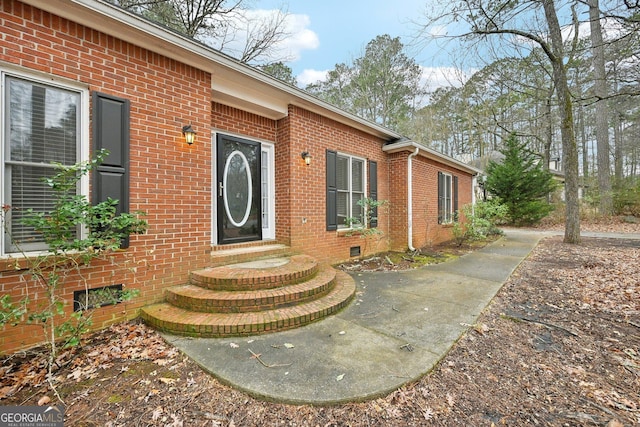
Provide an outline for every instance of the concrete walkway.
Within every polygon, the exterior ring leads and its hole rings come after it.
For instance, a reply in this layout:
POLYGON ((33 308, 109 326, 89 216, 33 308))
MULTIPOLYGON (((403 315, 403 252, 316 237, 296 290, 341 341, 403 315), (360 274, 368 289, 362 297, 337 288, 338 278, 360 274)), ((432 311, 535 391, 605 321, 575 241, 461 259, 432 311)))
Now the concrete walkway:
POLYGON ((480 250, 450 262, 403 272, 354 274, 358 290, 355 300, 345 309, 336 315, 304 327, 288 331, 257 336, 217 339, 196 339, 164 335, 165 339, 180 349, 222 382, 261 398, 285 403, 324 405, 363 400, 386 394, 430 371, 465 331, 473 324, 513 271, 546 233, 508 230, 503 238, 480 250))

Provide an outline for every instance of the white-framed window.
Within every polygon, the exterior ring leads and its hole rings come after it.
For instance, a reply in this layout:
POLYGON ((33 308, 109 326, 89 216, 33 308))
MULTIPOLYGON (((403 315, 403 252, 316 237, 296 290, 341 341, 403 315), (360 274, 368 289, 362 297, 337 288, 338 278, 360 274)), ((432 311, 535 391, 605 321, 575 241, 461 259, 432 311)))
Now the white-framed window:
MULTIPOLYGON (((53 176, 55 169, 53 162, 71 166, 82 159, 88 143, 88 119, 88 91, 75 85, 63 83, 35 75, 0 69, 1 132, 0 137, 0 173, 3 178, 1 193, 2 205, 10 207, 5 214, 6 225, 2 227, 1 254, 47 250, 41 237, 30 228, 21 222, 29 209, 41 212, 48 212, 53 206, 52 192, 42 179, 53 176)), ((88 195, 88 180, 83 178, 76 193, 88 195)))
POLYGON ((457 220, 457 216, 456 212, 458 208, 457 193, 457 178, 448 173, 438 172, 438 224, 446 224, 451 223, 457 220))
POLYGON ((336 178, 337 200, 337 220, 338 228, 347 228, 358 225, 364 226, 364 209, 358 202, 365 197, 366 187, 366 160, 364 159, 340 153, 338 153, 336 160, 336 178))
POLYGON ((378 193, 377 160, 369 160, 327 149, 325 153, 326 167, 326 231, 332 231, 349 228, 374 227, 378 227, 377 208, 373 208, 369 215, 365 215, 365 208, 358 203, 366 197, 368 191, 368 197, 372 200, 377 200, 378 193))

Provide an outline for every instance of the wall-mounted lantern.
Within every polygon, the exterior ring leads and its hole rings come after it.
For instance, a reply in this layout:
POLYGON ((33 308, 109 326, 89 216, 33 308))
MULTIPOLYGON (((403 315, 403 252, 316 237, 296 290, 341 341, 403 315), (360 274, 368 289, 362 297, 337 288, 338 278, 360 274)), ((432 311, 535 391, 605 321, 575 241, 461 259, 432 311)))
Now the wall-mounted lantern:
POLYGON ((192 145, 195 141, 196 132, 193 129, 191 124, 182 127, 182 133, 185 139, 185 141, 188 145, 192 145))
POLYGON ((307 166, 309 166, 311 162, 311 156, 309 152, 305 151, 301 153, 301 156, 307 166))

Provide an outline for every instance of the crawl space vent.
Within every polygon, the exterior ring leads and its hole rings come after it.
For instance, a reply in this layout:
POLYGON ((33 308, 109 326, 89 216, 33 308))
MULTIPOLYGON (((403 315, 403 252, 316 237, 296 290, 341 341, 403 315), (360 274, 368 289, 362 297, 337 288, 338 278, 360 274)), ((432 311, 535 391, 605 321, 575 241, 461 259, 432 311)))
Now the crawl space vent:
POLYGON ((86 310, 116 304, 122 301, 122 295, 123 285, 121 284, 85 290, 74 291, 74 311, 86 310))

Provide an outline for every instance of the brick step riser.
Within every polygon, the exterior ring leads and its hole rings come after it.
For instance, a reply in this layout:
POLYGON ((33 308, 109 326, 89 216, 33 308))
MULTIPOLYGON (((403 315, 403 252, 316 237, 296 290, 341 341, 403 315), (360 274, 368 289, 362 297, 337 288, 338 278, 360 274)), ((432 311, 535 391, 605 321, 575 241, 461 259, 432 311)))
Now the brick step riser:
MULTIPOLYGON (((142 308, 141 317, 148 324, 160 330, 173 334, 198 337, 213 337, 240 336, 273 332, 296 328, 332 315, 348 305, 355 295, 355 282, 349 275, 324 265, 318 265, 317 261, 305 255, 291 255, 289 261, 283 264, 266 262, 265 267, 259 266, 228 265, 221 267, 212 267, 192 272, 190 284, 167 290, 166 302, 142 308)), ((257 260, 255 254, 251 254, 250 260, 257 260)))
POLYGON ((224 251, 237 249, 258 248, 268 246, 280 245, 277 241, 269 240, 271 241, 256 241, 226 244, 215 245, 211 248, 213 253, 224 251))
POLYGON ((283 331, 300 327, 314 322, 329 316, 339 311, 343 308, 347 306, 351 299, 330 309, 323 310, 322 312, 305 315, 298 317, 286 319, 274 320, 268 323, 264 323, 240 325, 194 325, 172 324, 164 322, 162 326, 158 325, 154 325, 146 319, 144 320, 155 328, 171 334, 183 336, 205 338, 218 338, 244 336, 283 331))
POLYGON ((288 256, 292 254, 290 248, 279 248, 270 250, 272 249, 262 251, 258 253, 250 252, 238 254, 226 255, 223 250, 217 251, 212 251, 209 263, 211 267, 218 267, 238 263, 250 261, 275 257, 288 256))
MULTIPOLYGON (((355 293, 352 293, 346 298, 329 307, 317 311, 286 318, 278 318, 274 315, 269 319, 263 319, 259 322, 249 323, 209 324, 203 321, 202 323, 179 323, 168 320, 161 320, 148 314, 143 309, 141 316, 144 321, 151 326, 159 330, 176 335, 206 338, 217 338, 254 335, 282 331, 300 327, 311 323, 336 313, 344 308, 353 300, 355 293)), ((206 312, 201 315, 206 316, 206 312)))
POLYGON ((265 272, 265 276, 235 277, 206 277, 191 273, 189 283, 207 289, 217 291, 245 291, 266 290, 280 288, 297 284, 313 279, 317 273, 317 265, 311 268, 291 273, 287 273, 275 276, 268 276, 265 272))
POLYGON ((242 299, 216 299, 212 298, 204 299, 196 298, 189 296, 181 295, 170 290, 167 292, 166 301, 174 306, 193 311, 213 313, 234 313, 263 311, 292 306, 311 301, 328 294, 335 285, 335 280, 332 279, 326 283, 309 290, 294 292, 278 295, 261 297, 259 296, 248 296, 242 299))

